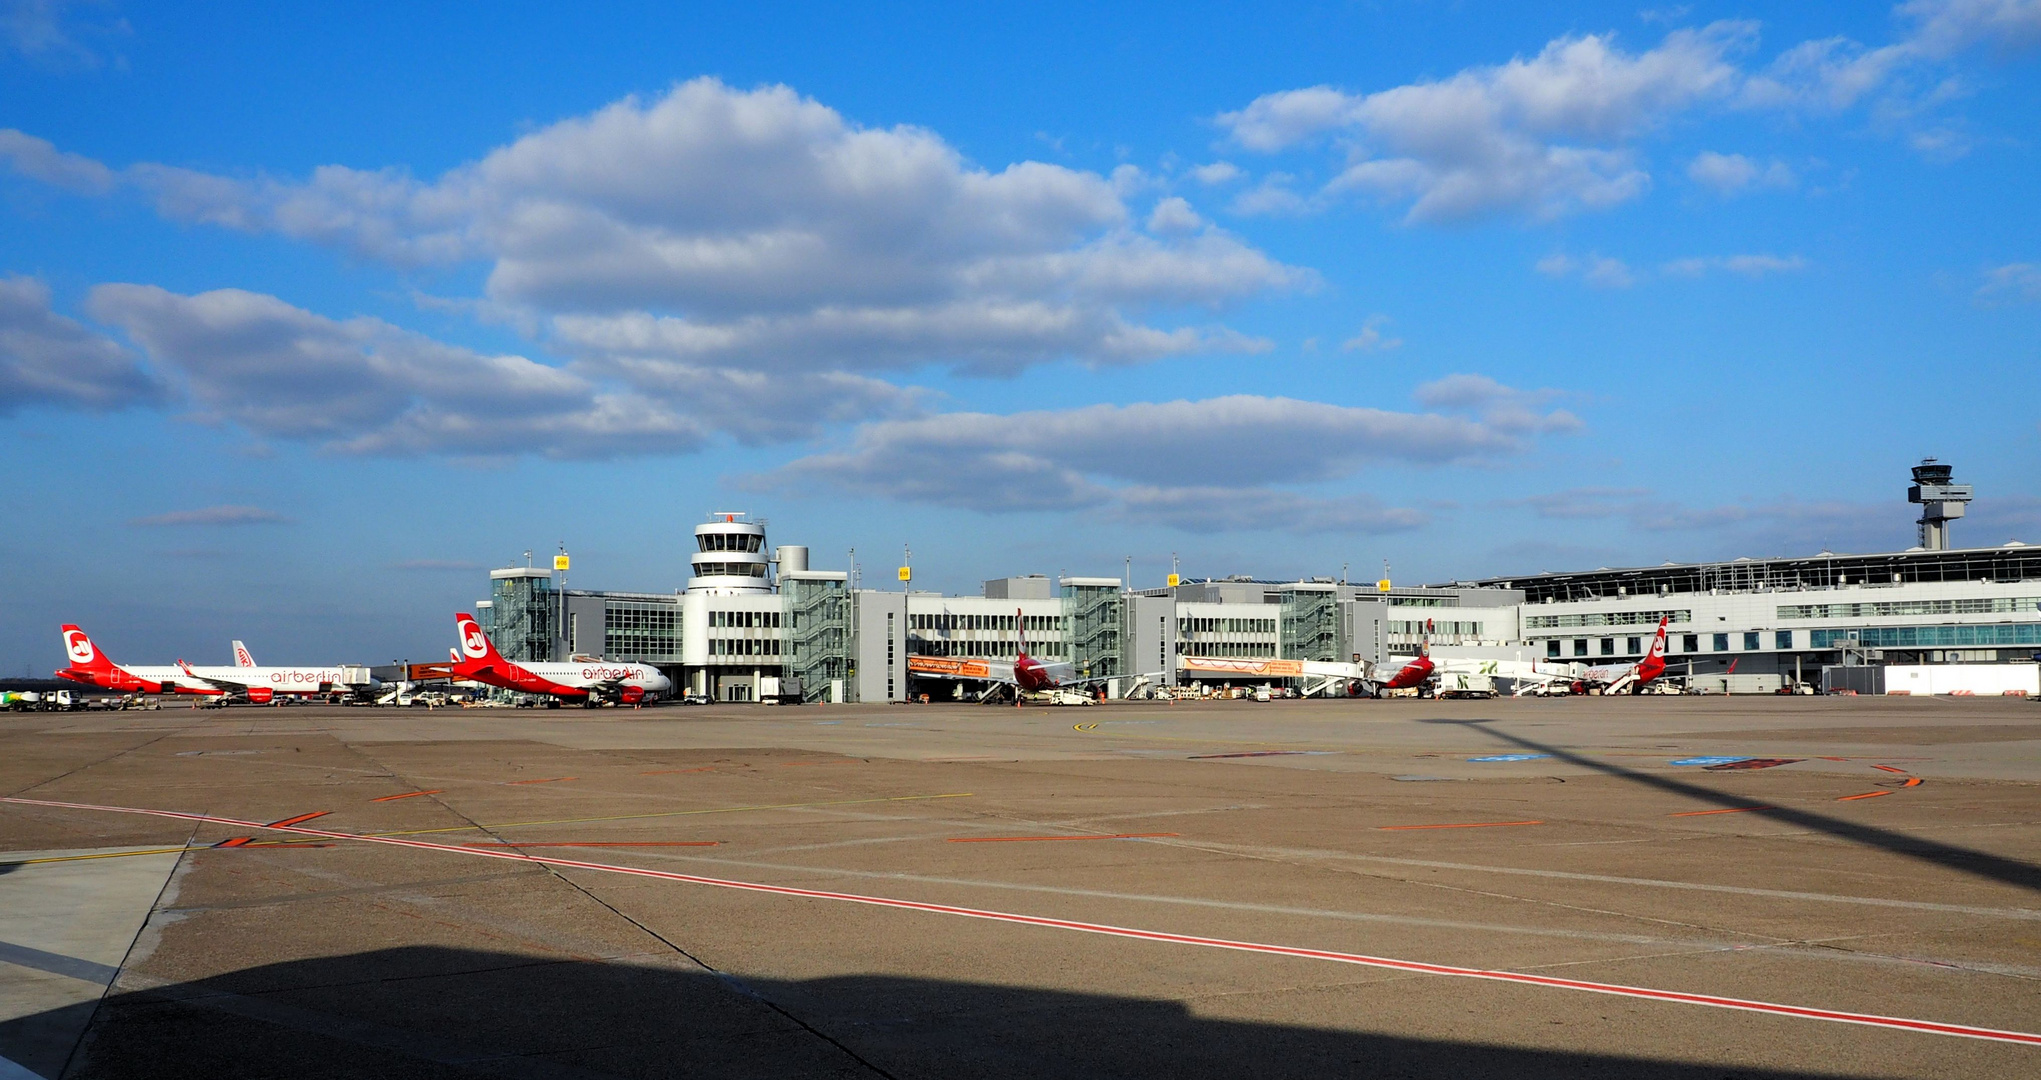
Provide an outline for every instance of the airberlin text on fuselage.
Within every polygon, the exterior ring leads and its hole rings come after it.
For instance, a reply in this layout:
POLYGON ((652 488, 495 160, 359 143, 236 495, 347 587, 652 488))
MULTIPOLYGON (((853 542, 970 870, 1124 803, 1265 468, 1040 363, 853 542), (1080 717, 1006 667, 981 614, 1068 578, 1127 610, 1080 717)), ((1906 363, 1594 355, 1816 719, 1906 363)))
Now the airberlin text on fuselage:
POLYGON ((585 679, 609 681, 614 680, 639 679, 649 678, 652 673, 644 669, 626 666, 620 667, 586 666, 581 669, 581 677, 585 679))
POLYGON ((342 681, 340 671, 322 671, 291 670, 270 672, 269 681, 277 685, 304 685, 337 684, 342 681))

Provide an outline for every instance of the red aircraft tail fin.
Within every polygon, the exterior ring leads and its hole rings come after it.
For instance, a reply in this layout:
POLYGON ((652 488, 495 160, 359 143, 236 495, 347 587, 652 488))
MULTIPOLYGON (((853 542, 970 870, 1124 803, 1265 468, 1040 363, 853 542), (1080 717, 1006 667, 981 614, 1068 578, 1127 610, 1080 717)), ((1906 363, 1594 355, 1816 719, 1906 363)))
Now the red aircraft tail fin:
POLYGON ((1434 628, 1433 620, 1427 618, 1420 644, 1420 657, 1429 658, 1429 637, 1434 628))
POLYGON ((457 614, 456 618, 460 639, 458 653, 455 658, 458 663, 469 665, 491 664, 501 666, 504 660, 472 614, 462 612, 457 614))
POLYGON ((77 625, 65 624, 61 629, 62 638, 71 669, 90 672, 110 672, 116 667, 112 662, 89 638, 77 625))
POLYGON ((1663 673, 1666 667, 1665 654, 1667 646, 1667 628, 1670 616, 1663 616, 1647 655, 1637 664, 1636 668, 1639 684, 1651 681, 1663 673))
POLYGON ((1017 659, 1025 659, 1028 655, 1028 649, 1025 634, 1025 615, 1017 608, 1016 617, 1016 626, 1018 638, 1017 659))

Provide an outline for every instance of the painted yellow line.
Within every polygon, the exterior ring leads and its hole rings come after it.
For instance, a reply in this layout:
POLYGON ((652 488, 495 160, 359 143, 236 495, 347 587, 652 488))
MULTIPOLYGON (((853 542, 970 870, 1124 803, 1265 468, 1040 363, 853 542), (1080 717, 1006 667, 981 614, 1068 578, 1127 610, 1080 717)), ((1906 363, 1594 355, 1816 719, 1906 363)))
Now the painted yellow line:
POLYGON ((47 857, 22 860, 0 861, 0 867, 7 867, 86 860, 172 853, 179 853, 205 846, 200 845, 191 847, 181 846, 175 847, 55 857, 47 857))

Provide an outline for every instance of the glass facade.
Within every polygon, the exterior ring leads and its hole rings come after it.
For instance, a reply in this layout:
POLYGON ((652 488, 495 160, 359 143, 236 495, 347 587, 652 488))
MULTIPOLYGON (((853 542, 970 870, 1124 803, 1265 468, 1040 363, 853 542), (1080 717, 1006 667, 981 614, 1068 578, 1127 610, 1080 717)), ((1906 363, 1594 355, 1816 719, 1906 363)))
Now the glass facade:
POLYGON ((1555 615, 1526 615, 1523 623, 1527 630, 1544 629, 1655 625, 1663 618, 1668 618, 1674 624, 1691 622, 1691 610, 1641 610, 1628 612, 1590 613, 1555 615))
POLYGON ((1066 618, 1070 627, 1071 659, 1081 676, 1090 677, 1121 675, 1121 633, 1122 603, 1118 583, 1111 585, 1070 584, 1065 586, 1063 599, 1066 618))
POLYGON ((506 659, 521 662, 544 662, 553 660, 553 644, 560 617, 559 599, 548 576, 519 574, 514 576, 491 577, 491 624, 487 632, 498 650, 506 659))
POLYGON ((1840 648, 1854 638, 1864 648, 1936 648, 2013 645, 2041 645, 2041 623, 1952 625, 1905 627, 1873 627, 1844 630, 1812 630, 1810 647, 1816 649, 1840 648))
POLYGON ((2041 597, 1990 597, 1975 598, 1832 604, 1784 605, 1776 608, 1780 619, 1843 619, 1929 615, 2003 613, 2041 611, 2041 597))
POLYGON ((605 597, 603 655, 609 660, 651 663, 679 663, 682 655, 682 610, 677 596, 672 600, 628 600, 605 597))
POLYGON ((785 673, 800 679, 803 701, 826 701, 832 680, 844 680, 846 700, 856 700, 849 682, 852 668, 850 622, 851 605, 846 580, 797 578, 782 579, 782 593, 786 600, 785 673))
POLYGON ((1340 611, 1337 593, 1331 589, 1298 589, 1284 589, 1280 594, 1281 616, 1281 654, 1283 658, 1319 661, 1343 660, 1345 651, 1341 638, 1340 611))

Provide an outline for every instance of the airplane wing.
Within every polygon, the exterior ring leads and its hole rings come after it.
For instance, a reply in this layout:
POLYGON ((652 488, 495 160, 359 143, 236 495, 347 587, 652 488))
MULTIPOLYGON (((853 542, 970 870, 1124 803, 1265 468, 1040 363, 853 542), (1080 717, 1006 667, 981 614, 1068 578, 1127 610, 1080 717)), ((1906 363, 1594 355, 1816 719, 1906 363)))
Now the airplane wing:
MULTIPOLYGON (((1091 676, 1080 678, 1073 678, 1062 675, 1058 675, 1058 686, 1062 688, 1098 684, 1117 679, 1156 679, 1164 677, 1166 673, 1161 671, 1143 673, 1091 676)), ((1044 665, 1053 669, 1057 667, 1068 669, 1070 665, 1044 665)))
POLYGON ((1017 682, 1012 661, 969 658, 957 658, 926 656, 910 656, 906 662, 909 674, 926 678, 939 678, 1012 684, 1017 682))

